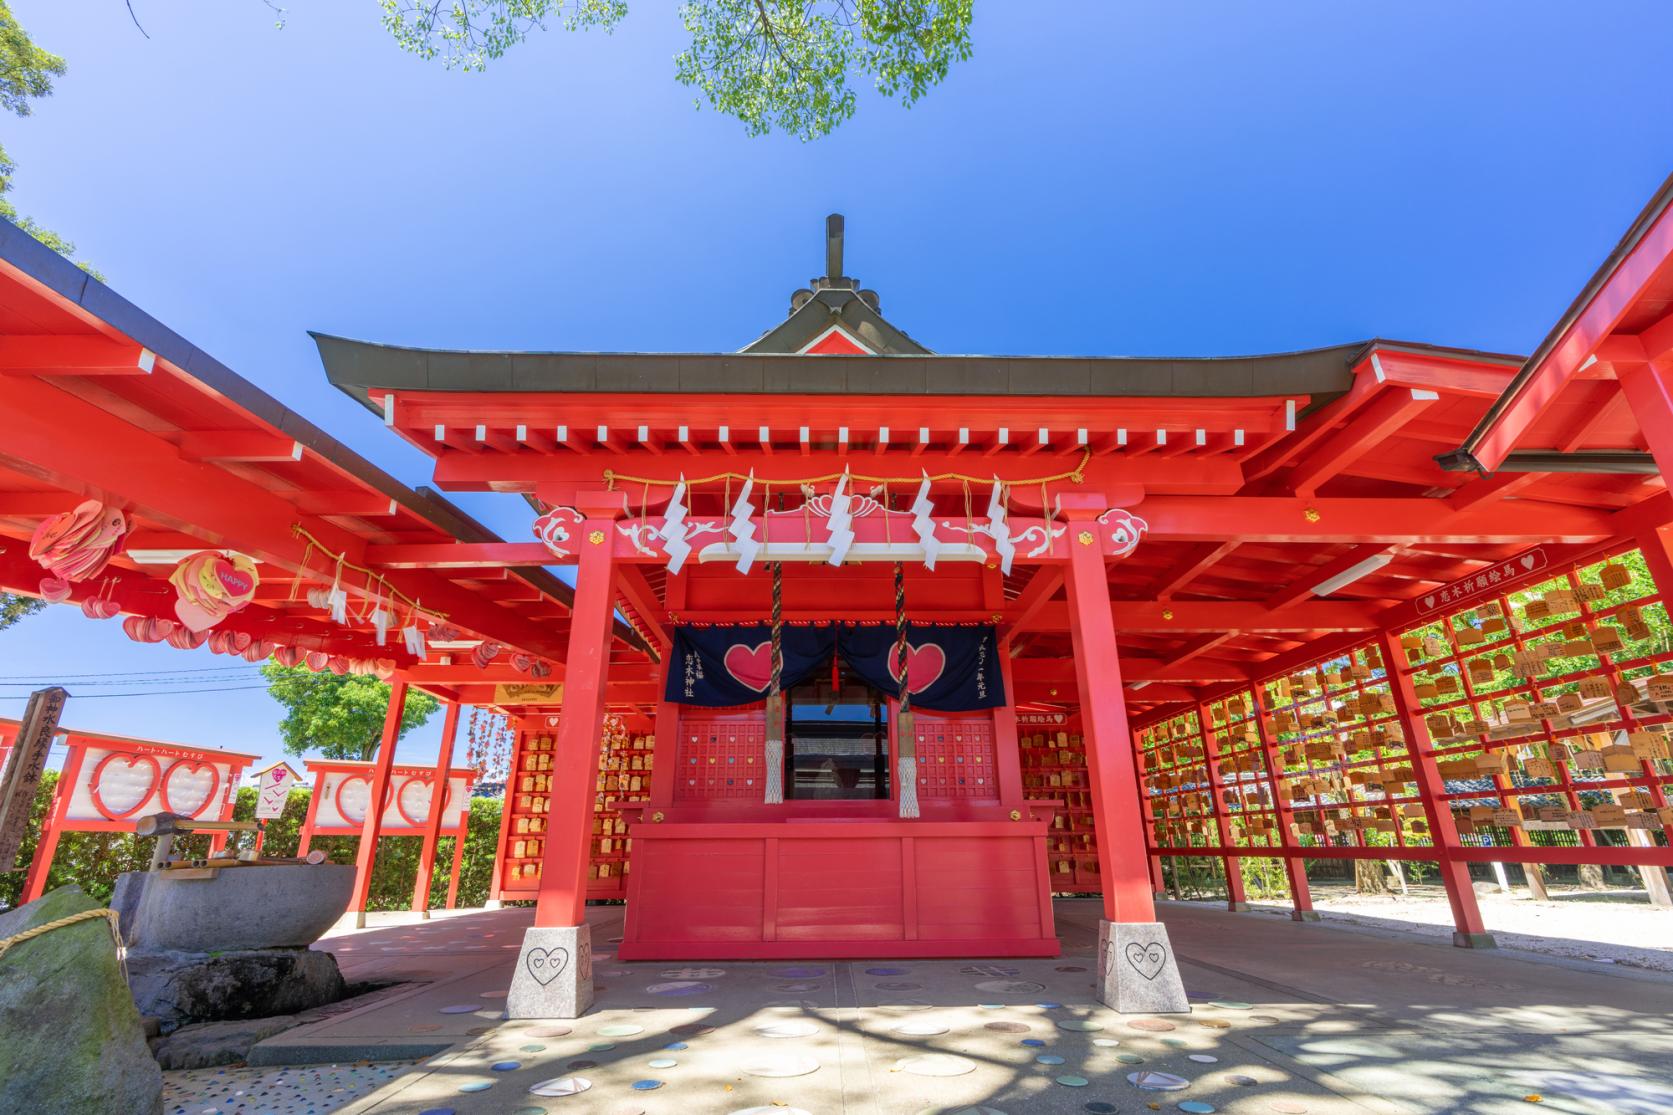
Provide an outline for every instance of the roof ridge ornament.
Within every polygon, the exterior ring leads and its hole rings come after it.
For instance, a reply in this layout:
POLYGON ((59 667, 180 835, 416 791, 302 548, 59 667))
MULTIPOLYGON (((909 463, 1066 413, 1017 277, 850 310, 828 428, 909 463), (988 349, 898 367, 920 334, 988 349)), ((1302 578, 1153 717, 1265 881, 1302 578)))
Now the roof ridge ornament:
MULTIPOLYGON (((810 280, 808 287, 792 292, 790 311, 792 315, 823 291, 850 291, 875 312, 880 312, 880 299, 875 291, 861 289, 857 280, 844 274, 845 218, 841 213, 831 213, 826 218, 825 253, 825 274, 810 280)), ((840 301, 829 305, 834 317, 840 312, 840 301)))

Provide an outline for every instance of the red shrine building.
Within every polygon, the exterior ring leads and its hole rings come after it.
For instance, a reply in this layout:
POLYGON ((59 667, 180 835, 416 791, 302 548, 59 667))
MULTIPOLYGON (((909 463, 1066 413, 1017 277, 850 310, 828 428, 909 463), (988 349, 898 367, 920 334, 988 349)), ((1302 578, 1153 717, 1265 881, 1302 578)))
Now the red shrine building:
MULTIPOLYGON (((519 493, 529 503, 527 538, 498 539, 430 492, 404 489, 91 281, 7 239, 0 352, 26 435, 0 446, 0 531, 24 539, 46 513, 90 494, 122 508, 152 543, 111 557, 113 587, 70 586, 73 602, 102 593, 133 615, 157 615, 162 572, 132 559, 136 550, 233 548, 265 563, 256 599, 223 622, 325 669, 364 663, 392 679, 391 724, 409 686, 508 712, 516 724, 494 895, 537 902, 507 1006, 513 1017, 574 1016, 591 1001, 588 898, 626 899, 622 960, 1055 956, 1054 894, 1096 894, 1103 903, 1101 997, 1121 1010, 1187 1009, 1166 932, 1155 914, 1168 860, 1211 864, 1234 910, 1245 906, 1244 870, 1265 864, 1287 884, 1297 920, 1311 916, 1305 861, 1372 859, 1436 864, 1464 947, 1491 946, 1470 882, 1472 865, 1519 864, 1537 888, 1542 864, 1611 864, 1642 869, 1652 895, 1666 895, 1673 671, 1664 594, 1673 589, 1673 503, 1662 477, 1673 456, 1673 181, 1656 196, 1531 358, 1377 339, 1267 356, 1175 359, 968 356, 934 353, 884 317, 879 296, 845 274, 842 218, 827 222, 825 275, 793 293, 784 319, 736 352, 704 354, 439 351, 316 336, 327 377, 432 460, 437 489, 519 493)), ((0 557, 5 588, 31 592, 40 570, 10 552, 0 557)), ((394 767, 393 726, 370 772, 373 801, 394 767)), ((379 821, 371 809, 363 831, 361 908, 379 821)))

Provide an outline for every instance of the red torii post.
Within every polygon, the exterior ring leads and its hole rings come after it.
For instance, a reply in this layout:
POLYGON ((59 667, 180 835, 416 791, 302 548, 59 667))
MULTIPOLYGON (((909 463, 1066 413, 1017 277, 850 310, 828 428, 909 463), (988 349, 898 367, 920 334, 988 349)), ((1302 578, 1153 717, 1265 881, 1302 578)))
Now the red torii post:
POLYGON ((356 928, 364 928, 378 840, 380 836, 385 803, 390 785, 395 752, 400 734, 408 683, 398 678, 390 683, 390 696, 369 790, 370 795, 356 857, 356 875, 352 908, 355 913, 356 928))
POLYGON ((1107 529, 1098 518, 1109 509, 1103 493, 1066 493, 1060 498, 1068 533, 1068 569, 1065 582, 1095 824, 1095 839, 1102 876, 1104 916, 1100 924, 1100 999, 1119 1011, 1186 1012, 1189 1007, 1166 929, 1156 920, 1137 772, 1133 754, 1101 536, 1107 529))
MULTIPOLYGON (((451 762, 461 708, 459 701, 449 701, 447 705, 432 790, 413 898, 413 910, 429 919, 429 901, 434 861, 445 819, 447 791, 451 783, 451 762)), ((462 834, 455 842, 453 871, 451 877, 447 907, 451 909, 456 899, 459 866, 461 862, 465 838, 462 834)))
POLYGON ((577 531, 570 541, 579 551, 565 677, 564 700, 555 745, 559 771, 550 797, 548 829, 543 854, 534 926, 526 932, 507 1002, 508 1017, 577 1017, 592 1004, 590 937, 585 919, 591 831, 613 631, 616 519, 626 513, 624 496, 618 492, 590 491, 575 494, 574 509, 577 531))

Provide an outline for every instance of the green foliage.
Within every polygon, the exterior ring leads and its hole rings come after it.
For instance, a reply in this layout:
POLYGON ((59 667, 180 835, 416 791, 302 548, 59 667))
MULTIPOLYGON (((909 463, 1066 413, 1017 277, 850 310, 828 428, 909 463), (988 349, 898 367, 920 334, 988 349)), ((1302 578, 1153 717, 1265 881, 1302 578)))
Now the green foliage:
MULTIPOLYGON (((43 599, 0 592, 0 631, 7 629, 27 616, 43 610, 46 604, 43 599)), ((4 206, 4 201, 0 198, 0 206, 4 206)))
MULTIPOLYGON (((312 749, 329 759, 370 760, 378 744, 390 694, 390 686, 370 675, 339 675, 286 666, 270 661, 261 668, 269 684, 269 694, 287 710, 279 728, 287 753, 300 757, 312 749)), ((407 691, 400 736, 425 723, 440 705, 435 698, 414 688, 407 691)))
POLYGON ((0 108, 19 116, 28 116, 32 110, 31 100, 51 95, 53 79, 67 72, 64 58, 36 46, 14 16, 5 0, 0 0, 0 108))
MULTIPOLYGON (((855 78, 868 76, 881 93, 910 107, 947 76, 953 64, 971 57, 972 0, 690 0, 680 6, 680 17, 692 41, 675 59, 675 77, 717 110, 737 118, 752 136, 780 130, 807 140, 823 136, 855 114, 855 78)), ((613 28, 628 14, 626 0, 382 0, 384 25, 403 49, 453 68, 478 71, 555 18, 567 29, 613 28)))
POLYGON ((381 0, 384 25, 402 48, 427 60, 441 58, 446 67, 478 72, 537 30, 545 30, 548 20, 559 17, 566 31, 599 27, 609 31, 627 14, 626 0, 454 0, 450 4, 428 0, 381 0))
MULTIPOLYGON (((60 839, 46 889, 75 883, 99 903, 108 902, 120 873, 148 869, 154 842, 125 833, 68 833, 60 839)), ((499 799, 473 798, 457 904, 462 907, 481 907, 489 893, 502 804, 499 799)), ((410 909, 422 843, 420 837, 383 837, 374 868, 369 906, 373 911, 410 909)), ((269 822, 263 840, 263 852, 275 856, 295 855, 310 796, 309 790, 292 789, 281 816, 269 822)), ((19 858, 19 868, 26 868, 33 855, 59 773, 48 771, 40 784, 19 858)), ((432 880, 430 906, 438 909, 445 904, 454 840, 444 836, 439 843, 432 880)), ((313 847, 328 853, 335 863, 353 863, 358 840, 354 837, 321 837, 313 841, 313 847)), ((25 871, 0 874, 0 906, 15 905, 24 885, 25 871)), ((247 821, 254 816, 256 789, 244 786, 238 790, 233 818, 247 821)), ((209 840, 208 836, 178 837, 174 846, 184 855, 205 855, 209 840)))

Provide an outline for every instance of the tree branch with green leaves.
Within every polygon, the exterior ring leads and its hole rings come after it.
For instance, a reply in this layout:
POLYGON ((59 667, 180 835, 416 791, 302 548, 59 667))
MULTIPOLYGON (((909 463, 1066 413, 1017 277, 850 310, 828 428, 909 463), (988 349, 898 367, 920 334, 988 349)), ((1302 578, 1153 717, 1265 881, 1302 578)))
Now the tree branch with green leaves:
MULTIPOLYGON (((314 750, 327 759, 370 761, 377 750, 392 688, 372 675, 339 675, 269 662, 261 668, 269 686, 269 694, 287 711, 278 728, 287 754, 300 757, 314 750)), ((439 701, 425 692, 408 688, 398 738, 425 723, 439 707, 439 701)))
MULTIPOLYGON (((948 76, 952 66, 971 57, 972 0, 688 0, 678 11, 692 42, 675 57, 675 77, 716 110, 740 120, 751 136, 781 131, 808 141, 825 135, 854 115, 857 101, 855 82, 868 77, 878 91, 910 107, 948 76)), ((554 20, 569 30, 614 29, 627 14, 626 0, 382 0, 384 24, 402 48, 449 67, 478 72, 554 20)))

